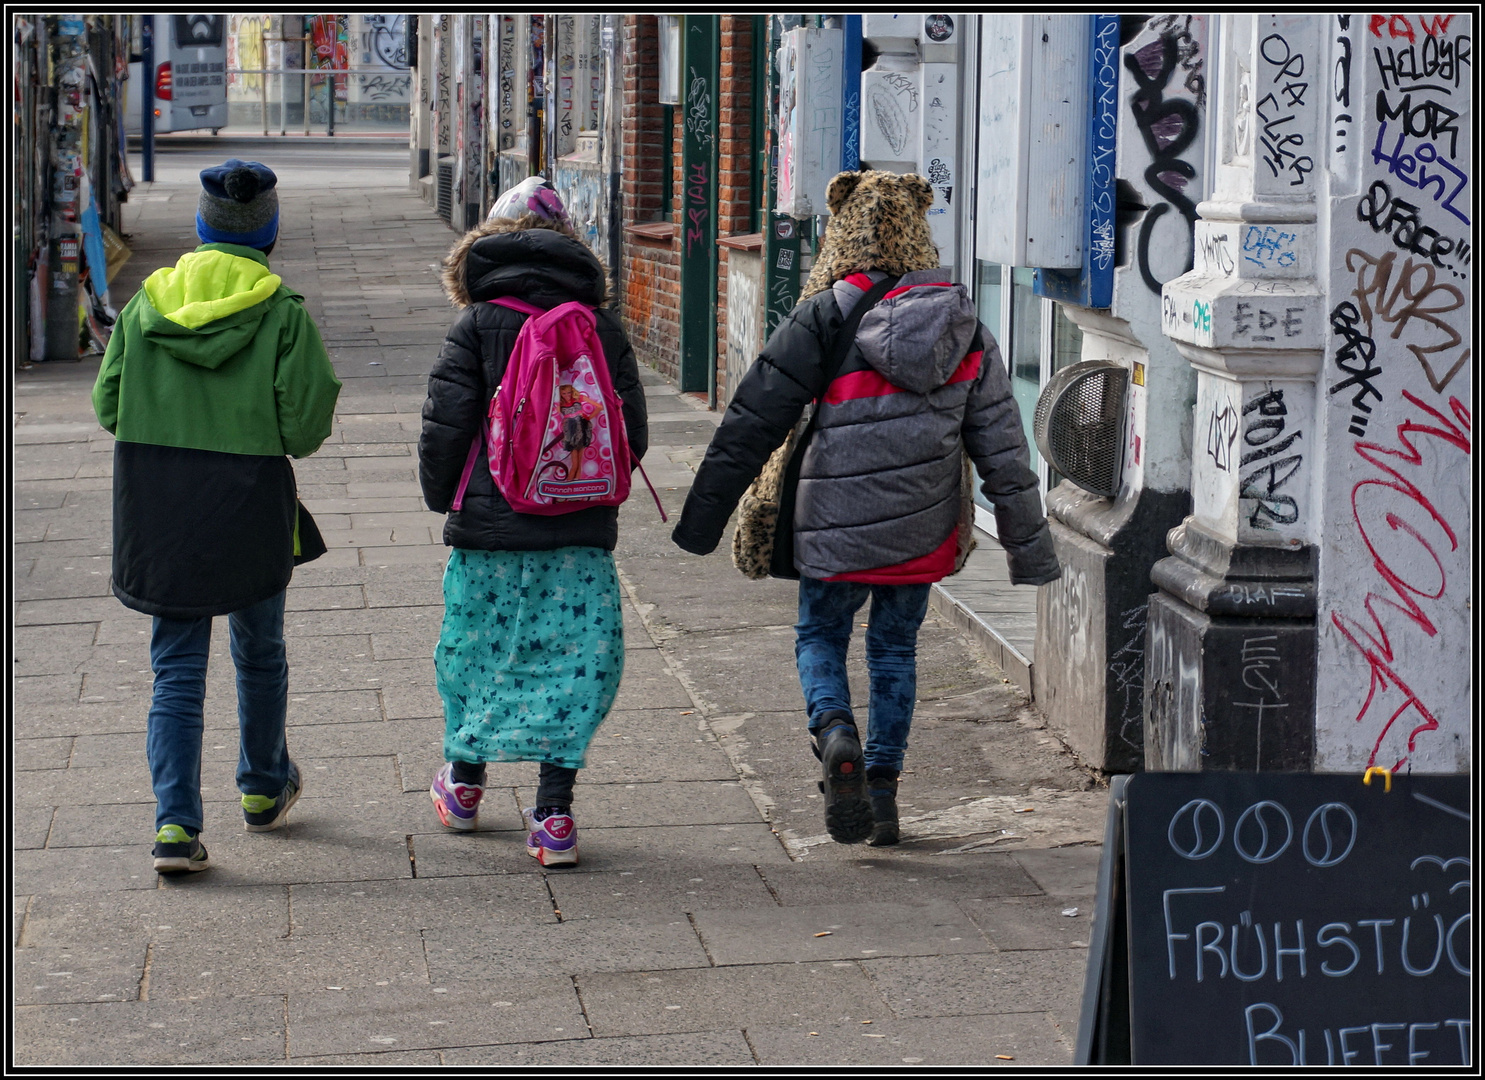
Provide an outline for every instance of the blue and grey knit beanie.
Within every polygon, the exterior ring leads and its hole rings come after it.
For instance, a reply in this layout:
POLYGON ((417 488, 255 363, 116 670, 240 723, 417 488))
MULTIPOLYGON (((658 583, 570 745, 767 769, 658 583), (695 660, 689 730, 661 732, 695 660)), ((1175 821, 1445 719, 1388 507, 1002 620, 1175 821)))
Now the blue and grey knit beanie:
POLYGON ((279 209, 275 173, 264 164, 232 158, 221 165, 202 170, 200 174, 203 190, 199 200, 196 225, 199 238, 204 243, 227 243, 262 249, 270 246, 276 239, 279 223, 279 209))

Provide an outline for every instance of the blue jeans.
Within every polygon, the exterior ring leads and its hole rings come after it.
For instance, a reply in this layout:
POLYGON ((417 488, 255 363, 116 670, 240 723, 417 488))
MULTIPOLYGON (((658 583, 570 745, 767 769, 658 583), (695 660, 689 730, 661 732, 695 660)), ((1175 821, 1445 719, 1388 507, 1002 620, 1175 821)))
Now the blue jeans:
MULTIPOLYGON (((211 617, 181 620, 156 617, 153 622, 151 664, 155 678, 148 720, 147 749, 157 807, 156 828, 173 823, 199 833, 204 822, 200 783, 206 678, 212 627, 211 617)), ((240 741, 237 787, 244 793, 278 797, 289 781, 286 723, 288 671, 283 632, 285 593, 228 615, 231 654, 236 668, 240 741)))
POLYGON ((867 768, 900 772, 916 699, 916 648, 918 632, 926 613, 930 584, 872 585, 801 578, 795 652, 812 734, 819 732, 821 714, 830 710, 851 711, 846 659, 855 615, 870 594, 872 601, 865 640, 870 689, 869 730, 863 754, 867 768))

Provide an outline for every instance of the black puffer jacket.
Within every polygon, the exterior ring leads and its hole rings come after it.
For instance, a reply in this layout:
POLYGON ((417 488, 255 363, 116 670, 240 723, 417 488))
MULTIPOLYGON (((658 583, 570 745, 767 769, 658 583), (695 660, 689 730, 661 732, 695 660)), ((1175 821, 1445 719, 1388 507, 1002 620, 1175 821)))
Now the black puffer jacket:
MULTIPOLYGON (((603 267, 581 242, 545 228, 498 232, 484 225, 461 238, 445 264, 444 285, 452 300, 464 309, 449 331, 431 373, 419 446, 419 477, 425 502, 431 510, 448 514, 442 538, 448 546, 479 550, 549 550, 570 545, 613 549, 617 541, 617 508, 602 506, 560 515, 545 516, 516 513, 496 489, 483 456, 477 461, 460 512, 449 512, 470 448, 486 418, 525 315, 487 301, 506 295, 546 308, 571 300, 595 306, 603 303, 606 289, 603 267)), ((646 403, 633 351, 614 312, 601 308, 597 313, 597 329, 615 390, 621 397, 628 440, 636 459, 644 455, 648 440, 646 403)))
MULTIPOLYGON (((999 535, 1015 584, 1045 584, 1060 576, 1018 412, 995 340, 974 318, 960 287, 934 289, 929 283, 948 280, 938 271, 919 271, 904 277, 890 298, 867 313, 828 396, 804 461, 794 512, 795 566, 802 575, 819 578, 895 565, 931 553, 952 534, 959 512, 960 445, 967 449, 981 477, 981 491, 994 504, 999 535)), ((685 550, 705 555, 715 548, 738 501, 811 401, 824 395, 824 368, 847 313, 863 290, 843 280, 800 303, 775 332, 739 386, 700 467, 672 539, 685 550)))

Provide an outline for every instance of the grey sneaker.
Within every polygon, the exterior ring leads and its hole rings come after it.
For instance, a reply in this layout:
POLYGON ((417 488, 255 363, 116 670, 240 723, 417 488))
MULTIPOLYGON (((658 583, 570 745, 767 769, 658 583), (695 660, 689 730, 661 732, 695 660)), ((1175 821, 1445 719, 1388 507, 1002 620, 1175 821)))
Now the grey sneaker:
POLYGON ((209 855, 199 837, 190 835, 183 826, 168 824, 158 829, 153 848, 153 868, 157 873, 166 874, 201 871, 209 867, 209 855))
POLYGON ((279 828, 285 823, 288 812, 302 794, 302 782, 299 768, 291 761, 289 782, 277 798, 259 795, 243 795, 241 800, 246 832, 268 832, 279 828))

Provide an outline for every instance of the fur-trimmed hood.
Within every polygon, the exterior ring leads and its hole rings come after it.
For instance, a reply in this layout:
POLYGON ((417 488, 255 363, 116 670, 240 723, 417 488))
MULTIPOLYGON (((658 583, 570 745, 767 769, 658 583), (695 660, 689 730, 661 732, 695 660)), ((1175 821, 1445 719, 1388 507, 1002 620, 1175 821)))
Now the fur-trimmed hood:
POLYGON ((941 261, 926 216, 935 195, 927 180, 916 174, 898 174, 877 170, 837 173, 828 186, 826 200, 831 216, 800 300, 806 299, 852 273, 874 269, 898 278, 914 271, 937 269, 941 261))
POLYGON ((600 307, 607 299, 607 274, 601 262, 581 241, 559 229, 540 224, 532 214, 520 220, 484 221, 458 240, 442 263, 441 283, 453 306, 461 308, 509 295, 546 308, 570 300, 600 307))

